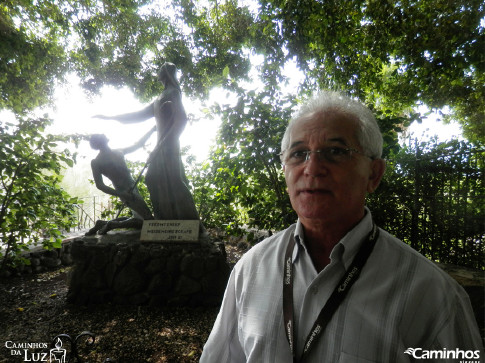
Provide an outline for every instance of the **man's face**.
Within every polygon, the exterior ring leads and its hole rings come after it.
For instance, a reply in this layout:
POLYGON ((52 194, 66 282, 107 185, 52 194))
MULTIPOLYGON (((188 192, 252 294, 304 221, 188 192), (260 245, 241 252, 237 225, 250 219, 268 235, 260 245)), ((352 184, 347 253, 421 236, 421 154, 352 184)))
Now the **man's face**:
MULTIPOLYGON (((303 224, 313 223, 322 224, 328 223, 353 226, 364 216, 365 197, 367 192, 373 192, 378 185, 384 171, 383 160, 374 160, 364 155, 352 152, 351 157, 337 163, 319 159, 317 154, 312 153, 307 161, 301 164, 284 166, 285 177, 292 206, 298 215, 303 224)), ((289 148, 285 153, 285 157, 295 151, 318 150, 328 147, 351 148, 363 152, 357 138, 358 120, 334 110, 321 113, 313 114, 296 122, 291 131, 289 148)))

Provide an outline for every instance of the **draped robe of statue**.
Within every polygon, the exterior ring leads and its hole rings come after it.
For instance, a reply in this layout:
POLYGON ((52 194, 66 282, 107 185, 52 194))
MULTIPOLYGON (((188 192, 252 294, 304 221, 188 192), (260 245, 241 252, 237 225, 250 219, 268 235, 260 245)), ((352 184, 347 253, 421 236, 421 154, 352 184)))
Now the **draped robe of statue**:
POLYGON ((182 104, 180 88, 167 74, 166 89, 153 104, 158 134, 158 143, 150 158, 146 176, 146 182, 154 210, 155 219, 198 220, 199 216, 189 187, 181 157, 179 138, 187 124, 187 116, 182 104))

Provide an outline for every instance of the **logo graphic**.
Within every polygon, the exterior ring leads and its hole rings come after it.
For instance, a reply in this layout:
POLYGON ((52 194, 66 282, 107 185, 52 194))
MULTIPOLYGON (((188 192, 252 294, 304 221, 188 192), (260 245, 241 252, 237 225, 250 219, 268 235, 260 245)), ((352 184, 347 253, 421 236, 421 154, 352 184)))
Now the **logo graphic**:
POLYGON ((338 288, 338 292, 342 292, 345 291, 348 285, 359 271, 359 270, 355 265, 354 268, 350 271, 345 280, 338 288))
POLYGON ((62 342, 59 337, 58 337, 54 348, 50 350, 50 363, 65 363, 66 359, 66 349, 62 349, 62 342))
POLYGON ((18 361, 29 362, 61 363, 66 363, 66 349, 62 349, 62 341, 58 337, 55 344, 55 348, 50 349, 49 353, 45 351, 49 347, 49 343, 27 342, 21 342, 5 341, 5 348, 10 349, 10 355, 18 357, 18 361))
POLYGON ((409 348, 407 349, 406 349, 404 353, 406 354, 413 355, 414 357, 414 353, 416 349, 414 348, 409 348))
POLYGON ((85 338, 84 344, 89 346, 93 345, 95 341, 95 335, 87 331, 85 331, 74 338, 67 334, 62 334, 58 335, 52 339, 51 344, 42 342, 22 342, 6 341, 4 347, 9 350, 11 356, 15 356, 24 362, 64 363, 68 362, 73 358, 80 362, 81 360, 78 355, 77 349, 78 339, 85 338), (63 342, 61 338, 67 339, 71 343, 71 348, 68 355, 67 350, 62 348, 63 342), (55 348, 48 350, 49 346, 55 348))
POLYGON ((407 348, 403 353, 410 355, 416 359, 424 359, 422 360, 431 359, 435 360, 438 359, 449 359, 460 360, 460 362, 473 363, 479 363, 480 355, 480 350, 469 350, 465 351, 457 348, 455 349, 450 349, 444 348, 441 350, 424 350, 421 348, 407 348))

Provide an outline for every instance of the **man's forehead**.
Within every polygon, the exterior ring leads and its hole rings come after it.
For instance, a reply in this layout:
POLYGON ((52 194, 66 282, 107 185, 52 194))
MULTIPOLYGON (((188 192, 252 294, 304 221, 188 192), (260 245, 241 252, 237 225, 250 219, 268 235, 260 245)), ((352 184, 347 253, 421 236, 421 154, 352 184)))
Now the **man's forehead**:
MULTIPOLYGON (((344 137, 331 137, 320 140, 320 141, 330 145, 335 145, 335 144, 343 146, 350 146, 350 144, 348 140, 344 137)), ((288 148, 292 149, 301 146, 306 146, 308 142, 307 143, 308 140, 301 139, 297 139, 290 143, 290 147, 288 148)))
POLYGON ((319 141, 339 143, 347 145, 351 139, 355 139, 358 127, 358 121, 355 117, 336 110, 330 110, 323 112, 313 113, 296 120, 290 134, 290 147, 306 142, 310 138, 323 138, 319 141))

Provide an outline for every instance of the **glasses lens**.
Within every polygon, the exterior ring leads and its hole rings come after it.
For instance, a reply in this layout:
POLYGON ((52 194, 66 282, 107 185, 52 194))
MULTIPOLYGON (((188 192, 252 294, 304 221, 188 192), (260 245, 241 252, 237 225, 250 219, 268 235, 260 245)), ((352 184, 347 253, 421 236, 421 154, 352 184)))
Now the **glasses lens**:
POLYGON ((290 166, 302 164, 309 159, 312 153, 316 154, 317 160, 320 161, 325 161, 333 163, 340 163, 345 161, 349 159, 352 151, 351 149, 339 147, 328 147, 313 151, 307 150, 299 150, 290 152, 284 162, 285 164, 290 166))
POLYGON ((329 147, 324 149, 323 148, 320 152, 325 155, 324 156, 326 160, 330 162, 339 163, 349 159, 350 158, 351 150, 346 148, 336 147, 329 147))
POLYGON ((307 157, 307 155, 309 151, 302 150, 298 150, 296 151, 290 152, 286 159, 285 164, 288 165, 297 165, 302 163, 306 161, 307 157))

